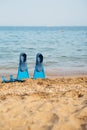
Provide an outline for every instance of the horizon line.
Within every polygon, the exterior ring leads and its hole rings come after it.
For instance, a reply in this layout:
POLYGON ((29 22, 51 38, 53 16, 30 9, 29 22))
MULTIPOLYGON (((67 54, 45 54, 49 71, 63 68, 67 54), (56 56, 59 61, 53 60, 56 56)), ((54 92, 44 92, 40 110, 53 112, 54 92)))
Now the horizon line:
POLYGON ((57 25, 59 26, 53 25, 54 26, 46 25, 48 26, 44 25, 37 25, 39 26, 35 25, 0 25, 0 27, 87 27, 87 25, 57 25))

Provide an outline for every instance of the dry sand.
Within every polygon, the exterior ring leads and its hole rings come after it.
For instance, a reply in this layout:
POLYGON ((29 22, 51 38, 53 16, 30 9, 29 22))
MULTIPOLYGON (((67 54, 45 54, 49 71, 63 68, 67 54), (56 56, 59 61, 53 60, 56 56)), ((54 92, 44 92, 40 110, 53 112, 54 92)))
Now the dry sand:
POLYGON ((71 77, 65 78, 47 79, 41 80, 43 79, 32 80, 34 79, 29 79, 24 82, 20 83, 17 82, 13 83, 0 83, 0 130, 87 130, 87 76, 83 77, 71 77))

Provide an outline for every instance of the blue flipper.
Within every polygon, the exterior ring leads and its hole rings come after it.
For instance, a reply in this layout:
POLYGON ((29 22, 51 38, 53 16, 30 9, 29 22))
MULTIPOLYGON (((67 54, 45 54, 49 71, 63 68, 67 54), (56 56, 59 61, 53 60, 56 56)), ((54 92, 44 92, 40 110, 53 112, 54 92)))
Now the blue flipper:
POLYGON ((14 82, 18 81, 16 82, 23 82, 23 80, 14 79, 12 74, 11 76, 10 74, 10 79, 8 80, 7 81, 3 75, 2 78, 2 83, 7 83, 14 82))
POLYGON ((36 55, 36 63, 33 77, 34 79, 39 78, 45 78, 44 68, 43 63, 43 55, 39 53, 36 55))
POLYGON ((28 68, 27 65, 26 61, 27 59, 27 55, 25 53, 21 53, 20 56, 20 60, 19 64, 18 71, 17 79, 20 80, 24 79, 29 78, 28 68))

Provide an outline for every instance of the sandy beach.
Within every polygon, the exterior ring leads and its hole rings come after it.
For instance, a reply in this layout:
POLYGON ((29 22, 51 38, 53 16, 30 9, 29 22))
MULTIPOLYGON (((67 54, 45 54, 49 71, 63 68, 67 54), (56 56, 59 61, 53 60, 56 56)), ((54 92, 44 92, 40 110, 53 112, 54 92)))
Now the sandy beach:
POLYGON ((36 79, 38 80, 29 79, 23 82, 19 83, 20 82, 10 83, 1 83, 0 81, 0 130, 87 130, 87 76, 81 76, 79 77, 64 77, 52 79, 36 79))

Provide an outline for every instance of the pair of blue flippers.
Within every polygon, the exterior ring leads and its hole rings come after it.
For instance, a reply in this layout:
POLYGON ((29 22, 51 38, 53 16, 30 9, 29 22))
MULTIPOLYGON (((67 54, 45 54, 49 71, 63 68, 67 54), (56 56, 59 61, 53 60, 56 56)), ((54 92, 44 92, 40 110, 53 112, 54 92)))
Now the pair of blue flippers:
MULTIPOLYGON (((19 64, 17 77, 15 80, 12 75, 10 75, 10 79, 8 80, 7 81, 3 75, 2 77, 2 81, 3 83, 12 82, 19 81, 17 82, 22 82, 24 78, 25 79, 30 77, 28 72, 27 61, 27 55, 25 53, 21 53, 20 55, 20 59, 19 64)), ((40 78, 45 78, 44 68, 43 63, 43 55, 39 53, 36 55, 36 63, 34 72, 33 79, 40 78)))

